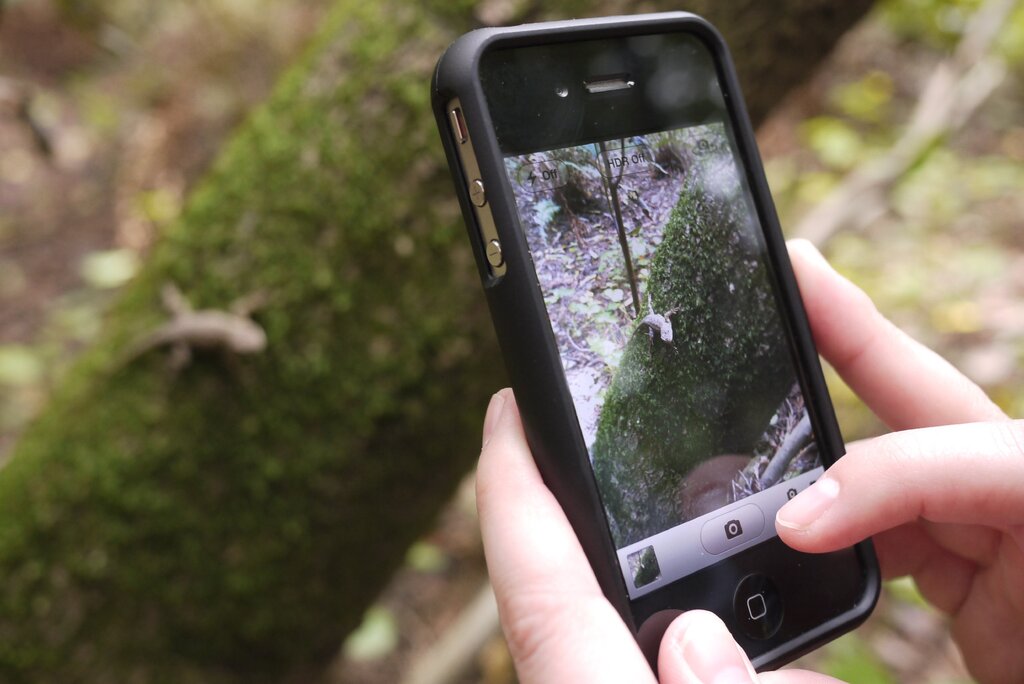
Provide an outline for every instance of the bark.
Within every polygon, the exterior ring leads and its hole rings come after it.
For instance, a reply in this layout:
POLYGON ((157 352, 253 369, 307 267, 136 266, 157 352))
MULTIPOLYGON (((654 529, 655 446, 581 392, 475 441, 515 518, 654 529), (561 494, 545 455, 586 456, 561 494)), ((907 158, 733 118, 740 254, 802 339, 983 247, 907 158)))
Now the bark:
MULTIPOLYGON (((107 321, 103 338, 72 370, 39 420, 25 433, 0 479, 0 682, 250 682, 306 679, 326 662, 401 561, 407 545, 425 531, 477 454, 481 413, 487 397, 502 381, 500 362, 428 108, 430 71, 444 45, 483 16, 513 21, 541 16, 523 2, 471 8, 471 3, 340 2, 307 55, 282 78, 273 96, 238 131, 107 321), (255 316, 269 337, 265 352, 248 357, 201 350, 186 369, 170 372, 162 349, 125 362, 122 351, 167 318, 159 304, 159 289, 174 282, 196 308, 226 308, 237 298, 261 290, 268 301, 255 316)), ((700 4, 732 41, 757 118, 802 77, 869 3, 791 0, 782 5, 745 1, 700 4)), ((575 16, 639 8, 578 0, 560 7, 564 15, 575 16)))

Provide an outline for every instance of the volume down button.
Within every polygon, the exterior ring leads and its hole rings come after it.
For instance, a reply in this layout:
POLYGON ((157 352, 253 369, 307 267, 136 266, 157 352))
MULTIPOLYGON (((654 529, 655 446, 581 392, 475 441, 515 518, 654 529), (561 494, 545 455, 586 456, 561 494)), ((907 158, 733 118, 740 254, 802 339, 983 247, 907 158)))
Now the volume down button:
POLYGON ((486 246, 486 254, 489 264, 493 267, 497 268, 503 265, 504 261, 500 241, 496 239, 490 239, 486 246))

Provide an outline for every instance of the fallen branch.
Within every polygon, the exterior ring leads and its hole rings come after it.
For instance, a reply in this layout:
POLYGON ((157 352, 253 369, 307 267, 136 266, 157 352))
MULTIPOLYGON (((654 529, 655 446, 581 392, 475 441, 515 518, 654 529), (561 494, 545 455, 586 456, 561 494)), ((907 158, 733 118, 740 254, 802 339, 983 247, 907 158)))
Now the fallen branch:
POLYGON ((786 436, 776 453, 772 458, 761 477, 761 489, 766 489, 780 481, 793 461, 803 448, 813 437, 809 414, 805 414, 801 419, 786 436))
POLYGON ((489 583, 485 582, 474 598, 437 642, 417 658, 411 666, 402 684, 446 684, 455 681, 468 670, 476 655, 499 628, 497 605, 489 583))

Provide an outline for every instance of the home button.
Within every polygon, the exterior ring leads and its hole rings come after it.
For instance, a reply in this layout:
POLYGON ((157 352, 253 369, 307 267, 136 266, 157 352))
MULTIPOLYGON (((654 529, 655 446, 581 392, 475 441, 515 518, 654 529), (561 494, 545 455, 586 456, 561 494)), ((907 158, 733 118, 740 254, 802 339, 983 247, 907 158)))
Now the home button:
POLYGON ((733 606, 739 628, 746 635, 755 639, 768 639, 776 633, 781 625, 783 617, 783 604, 775 584, 765 575, 755 573, 744 577, 739 583, 735 592, 733 606))

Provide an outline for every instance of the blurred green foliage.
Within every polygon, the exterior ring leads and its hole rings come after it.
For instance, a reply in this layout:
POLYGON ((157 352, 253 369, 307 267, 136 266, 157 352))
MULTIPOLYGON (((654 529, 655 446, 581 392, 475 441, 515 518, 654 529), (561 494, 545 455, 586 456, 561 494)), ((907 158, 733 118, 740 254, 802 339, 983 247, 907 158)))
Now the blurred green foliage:
POLYGON ((927 602, 922 595, 914 583, 910 578, 905 577, 887 582, 885 586, 890 596, 894 597, 906 603, 910 603, 922 606, 928 606, 927 602))
POLYGON ((841 84, 833 88, 830 94, 830 101, 838 110, 851 117, 869 123, 879 123, 885 120, 889 112, 888 108, 894 94, 894 84, 891 76, 883 70, 871 70, 864 77, 846 84, 841 84))
POLYGON ((843 681, 852 683, 895 684, 896 681, 861 637, 855 632, 842 637, 829 645, 826 658, 821 666, 822 672, 843 681))
POLYGON ((0 347, 0 384, 12 387, 21 387, 38 382, 43 372, 42 365, 37 355, 30 347, 23 345, 5 345, 0 347))
MULTIPOLYGON (((909 42, 918 42, 942 49, 951 49, 961 37, 971 15, 983 4, 981 0, 886 0, 880 4, 879 13, 882 19, 896 35, 909 42)), ((1024 58, 1024 7, 1018 3, 997 42, 996 52, 1018 66, 1024 58)))
POLYGON ((906 40, 915 41, 923 41, 940 48, 951 48, 957 43, 971 14, 982 4, 982 0, 887 0, 880 5, 881 17, 895 33, 906 40))
MULTIPOLYGON (((1013 277, 1024 265, 1019 230, 1024 182, 1024 134, 1019 69, 1024 53, 1024 12, 1019 6, 1001 31, 993 50, 1012 66, 1005 81, 966 126, 926 154, 892 189, 884 214, 863 229, 841 232, 821 247, 832 263, 869 293, 884 314, 956 364, 987 389, 1006 411, 1019 414, 1024 408, 1024 375, 1018 369, 1024 359, 1020 313, 1014 306, 1023 286, 1013 277)), ((824 95, 825 110, 800 125, 800 147, 767 161, 769 176, 785 226, 828 195, 858 164, 886 153, 900 137, 930 69, 956 46, 972 13, 981 5, 977 0, 885 0, 874 14, 873 29, 863 40, 877 42, 873 55, 855 57, 858 68, 833 77, 824 95), (905 55, 900 62, 890 58, 895 54, 905 55)), ((884 429, 833 373, 829 377, 846 438, 861 438, 884 429)))
POLYGON ((442 571, 449 566, 450 560, 441 547, 435 544, 423 541, 419 541, 413 544, 406 553, 406 565, 415 570, 421 572, 434 573, 442 571))
POLYGON ((808 147, 815 152, 825 165, 834 170, 849 170, 862 160, 866 148, 860 134, 852 127, 839 118, 826 116, 819 116, 808 120, 802 126, 803 136, 808 147))
POLYGON ((348 636, 342 649, 347 657, 355 661, 370 661, 379 659, 394 651, 398 644, 399 639, 398 624, 393 614, 383 606, 375 605, 368 609, 360 626, 348 636))

